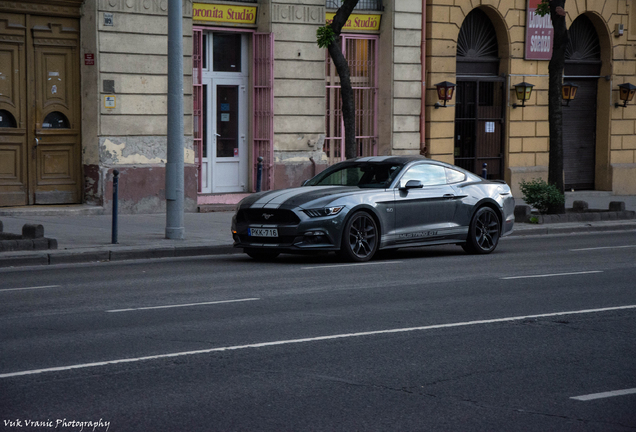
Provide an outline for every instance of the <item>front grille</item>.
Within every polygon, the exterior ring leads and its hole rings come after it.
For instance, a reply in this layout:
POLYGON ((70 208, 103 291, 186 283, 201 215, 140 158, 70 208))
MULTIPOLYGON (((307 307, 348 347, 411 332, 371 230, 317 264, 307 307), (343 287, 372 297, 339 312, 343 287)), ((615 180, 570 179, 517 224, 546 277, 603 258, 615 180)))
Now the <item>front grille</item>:
POLYGON ((296 214, 292 210, 276 209, 244 209, 238 211, 237 218, 237 222, 242 222, 260 224, 278 224, 295 225, 301 222, 296 214))
POLYGON ((289 245, 293 243, 296 237, 294 236, 268 237, 255 237, 244 235, 239 236, 240 243, 245 244, 270 244, 289 245))

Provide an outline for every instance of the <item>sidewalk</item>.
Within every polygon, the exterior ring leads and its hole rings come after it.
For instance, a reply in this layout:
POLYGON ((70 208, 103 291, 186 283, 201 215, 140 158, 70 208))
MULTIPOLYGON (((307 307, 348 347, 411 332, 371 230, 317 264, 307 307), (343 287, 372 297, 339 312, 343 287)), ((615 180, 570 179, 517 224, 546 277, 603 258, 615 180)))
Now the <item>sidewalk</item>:
MULTIPOLYGON (((21 234, 23 224, 41 224, 44 228, 44 237, 57 240, 58 249, 35 251, 18 251, 0 252, 0 267, 138 259, 210 255, 242 252, 233 248, 230 228, 233 212, 188 213, 184 214, 185 240, 165 240, 166 214, 154 214, 119 215, 118 232, 118 244, 111 244, 112 216, 104 214, 101 208, 80 205, 76 206, 38 206, 15 208, 0 208, 0 217, 5 233, 21 234)), ((513 236, 578 233, 601 231, 636 230, 636 219, 597 222, 554 223, 541 225, 520 223, 515 224, 513 236)), ((574 199, 587 201, 590 209, 607 209, 610 201, 624 201, 627 210, 636 211, 636 196, 613 196, 607 192, 576 192, 566 194, 566 207, 570 208, 574 199)), ((518 199, 517 204, 524 203, 518 199)))

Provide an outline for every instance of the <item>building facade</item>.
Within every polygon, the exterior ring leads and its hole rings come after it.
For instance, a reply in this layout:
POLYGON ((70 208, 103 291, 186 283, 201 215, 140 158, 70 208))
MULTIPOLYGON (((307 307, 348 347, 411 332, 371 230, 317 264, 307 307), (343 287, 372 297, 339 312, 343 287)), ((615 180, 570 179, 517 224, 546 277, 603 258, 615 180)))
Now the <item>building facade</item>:
MULTIPOLYGON (((119 207, 123 213, 165 212, 165 168, 167 149, 167 0, 0 0, 0 206, 85 203, 111 208, 113 169, 120 171, 119 207)), ((551 47, 551 25, 532 13, 537 0, 361 0, 339 42, 350 64, 356 103, 357 152, 361 155, 421 154, 481 173, 485 162, 489 178, 506 179, 518 196, 520 180, 547 176, 549 147, 548 94, 548 63, 551 47), (441 109, 435 85, 446 80, 456 85, 453 98, 441 109), (523 81, 534 85, 530 99, 519 106, 513 86, 523 81)), ((185 209, 191 212, 204 205, 233 204, 259 187, 270 190, 297 185, 344 156, 339 79, 325 50, 317 47, 316 30, 332 18, 340 2, 332 0, 257 1, 183 0, 185 209)), ((576 98, 563 111, 565 183, 568 189, 612 191, 616 194, 636 194, 636 109, 633 102, 619 107, 619 84, 636 82, 636 13, 633 0, 567 1, 566 18, 571 40, 566 57, 565 80, 579 86, 576 98)))

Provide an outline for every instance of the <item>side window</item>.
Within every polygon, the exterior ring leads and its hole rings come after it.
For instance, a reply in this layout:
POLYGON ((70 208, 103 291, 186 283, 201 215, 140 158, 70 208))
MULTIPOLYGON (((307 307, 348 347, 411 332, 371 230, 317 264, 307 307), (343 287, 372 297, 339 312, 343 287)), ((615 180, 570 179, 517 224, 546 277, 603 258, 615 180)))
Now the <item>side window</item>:
POLYGON ((422 182, 423 186, 443 185, 447 183, 445 168, 441 166, 429 164, 421 164, 410 167, 400 180, 400 187, 402 187, 410 180, 418 180, 422 182))
POLYGON ((445 168, 447 181, 449 184, 453 183, 457 183, 465 180, 467 176, 463 173, 453 169, 445 168))

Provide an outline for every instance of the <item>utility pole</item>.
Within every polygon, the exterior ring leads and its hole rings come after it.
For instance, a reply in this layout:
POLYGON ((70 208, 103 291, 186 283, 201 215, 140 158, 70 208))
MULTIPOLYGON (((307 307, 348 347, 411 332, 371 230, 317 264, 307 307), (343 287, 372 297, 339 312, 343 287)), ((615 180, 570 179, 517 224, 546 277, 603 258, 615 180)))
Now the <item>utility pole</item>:
POLYGON ((168 120, 167 129, 167 157, 165 177, 166 181, 165 187, 166 195, 166 239, 183 239, 185 234, 184 221, 184 144, 183 137, 184 133, 183 114, 183 41, 182 17, 183 13, 182 0, 168 0, 168 87, 167 116, 168 120))

